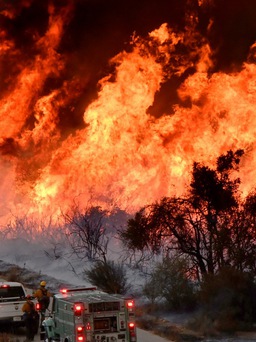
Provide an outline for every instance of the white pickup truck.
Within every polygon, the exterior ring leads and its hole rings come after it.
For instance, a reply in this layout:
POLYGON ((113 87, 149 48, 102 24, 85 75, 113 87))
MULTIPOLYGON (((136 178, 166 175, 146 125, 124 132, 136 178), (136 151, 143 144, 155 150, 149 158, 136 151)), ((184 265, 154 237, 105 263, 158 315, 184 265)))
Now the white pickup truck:
POLYGON ((23 314, 22 307, 26 300, 26 291, 24 287, 21 283, 15 282, 0 282, 0 325, 10 325, 14 327, 24 326, 24 322, 22 319, 23 314))

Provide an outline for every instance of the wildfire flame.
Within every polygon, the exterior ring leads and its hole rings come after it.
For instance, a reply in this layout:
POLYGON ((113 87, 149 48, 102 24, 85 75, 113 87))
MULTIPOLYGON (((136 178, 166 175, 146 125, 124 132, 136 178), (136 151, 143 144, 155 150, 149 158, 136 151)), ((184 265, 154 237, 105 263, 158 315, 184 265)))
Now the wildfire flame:
MULTIPOLYGON (((191 16, 188 22, 188 27, 181 33, 174 32, 165 22, 143 38, 133 35, 130 50, 121 52, 109 61, 114 71, 100 80, 98 95, 84 110, 83 125, 63 134, 60 129, 63 110, 71 118, 75 111, 72 102, 80 93, 79 78, 69 79, 53 89, 45 89, 47 80, 59 77, 65 68, 68 57, 57 51, 64 31, 70 19, 71 7, 66 5, 60 12, 50 5, 48 27, 44 36, 34 35, 34 58, 27 63, 22 59, 16 43, 8 37, 8 32, 0 29, 0 50, 2 57, 1 69, 4 73, 4 63, 7 58, 14 73, 6 78, 9 82, 0 98, 0 148, 1 200, 0 215, 4 217, 11 212, 43 215, 56 214, 70 206, 75 201, 85 204, 89 202, 106 207, 116 206, 131 212, 164 196, 181 195, 189 182, 192 163, 196 160, 212 167, 218 156, 228 150, 245 149, 245 155, 242 160, 240 176, 244 193, 252 189, 256 175, 255 139, 256 129, 256 87, 255 44, 251 48, 250 53, 241 70, 230 73, 219 72, 209 73, 214 63, 210 46, 195 32, 194 24, 198 18, 191 16), (172 108, 172 112, 159 116, 151 114, 155 99, 166 80, 183 75, 192 67, 194 72, 187 73, 177 90, 179 101, 172 108), (180 46, 187 47, 187 57, 179 52, 180 46)), ((17 14, 9 9, 0 13, 4 18, 13 18, 17 14)), ((174 90, 170 87, 167 92, 171 97, 174 90)), ((208 1, 200 1, 201 5, 208 1)))

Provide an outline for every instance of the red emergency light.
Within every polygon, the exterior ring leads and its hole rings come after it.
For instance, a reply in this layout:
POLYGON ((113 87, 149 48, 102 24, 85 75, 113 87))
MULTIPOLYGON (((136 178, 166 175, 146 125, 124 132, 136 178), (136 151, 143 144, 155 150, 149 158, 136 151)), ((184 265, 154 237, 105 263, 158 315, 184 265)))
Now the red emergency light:
POLYGON ((74 310, 77 311, 81 311, 82 309, 82 308, 81 304, 75 304, 74 310))
POLYGON ((77 332, 79 333, 83 332, 84 327, 82 326, 77 326, 77 332))
POLYGON ((83 332, 84 330, 84 326, 79 325, 79 326, 76 327, 77 332, 77 336, 76 341, 79 342, 83 342, 84 340, 84 336, 83 332))
POLYGON ((0 288, 9 288, 10 286, 6 284, 4 284, 0 286, 2 287, 0 288))
POLYGON ((128 301, 127 304, 128 309, 129 308, 133 308, 134 306, 134 301, 128 301))
POLYGON ((63 294, 65 294, 69 291, 66 289, 62 289, 59 291, 63 294))
POLYGON ((83 309, 84 311, 84 307, 83 303, 75 303, 73 308, 75 316, 81 316, 82 314, 83 309))
POLYGON ((131 342, 136 342, 136 338, 135 323, 133 322, 129 322, 128 324, 130 339, 131 342))
POLYGON ((91 330, 91 326, 89 322, 88 322, 86 326, 86 330, 88 331, 91 330))
POLYGON ((70 289, 64 288, 59 291, 63 294, 65 294, 71 292, 75 292, 90 291, 94 291, 98 288, 94 287, 88 287, 86 288, 74 288, 70 289))

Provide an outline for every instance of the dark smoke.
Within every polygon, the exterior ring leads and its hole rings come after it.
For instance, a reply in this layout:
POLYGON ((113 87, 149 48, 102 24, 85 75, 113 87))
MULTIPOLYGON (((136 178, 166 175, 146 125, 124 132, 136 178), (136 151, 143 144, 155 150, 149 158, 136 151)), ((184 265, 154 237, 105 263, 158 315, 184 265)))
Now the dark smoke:
POLYGON ((253 0, 246 0, 242 1, 238 0, 215 0, 212 5, 203 8, 199 13, 199 28, 209 41, 212 48, 215 52, 214 57, 216 62, 213 72, 220 71, 230 72, 240 69, 243 62, 246 61, 251 45, 256 41, 256 22, 255 18, 256 14, 256 2, 253 0), (211 18, 213 23, 209 31, 207 33, 207 27, 211 18))
MULTIPOLYGON (((45 35, 48 25, 48 4, 53 3, 57 11, 69 3, 74 5, 72 12, 57 52, 65 61, 65 69, 57 75, 50 76, 41 91, 42 96, 55 89, 59 89, 66 80, 75 80, 77 93, 70 103, 60 111, 59 127, 63 136, 83 125, 83 113, 87 106, 97 95, 97 82, 110 71, 109 59, 124 49, 130 50, 130 38, 134 32, 145 38, 149 32, 159 27, 162 23, 167 22, 176 32, 184 31, 187 24, 188 12, 198 16, 198 22, 196 26, 198 33, 198 40, 207 40, 214 52, 214 67, 211 72, 223 71, 228 72, 239 70, 248 55, 250 47, 256 40, 256 0, 223 0, 207 1, 204 6, 199 7, 197 0, 131 0, 127 1, 113 0, 76 0, 71 1, 41 0, 1 0, 0 5, 0 27, 5 33, 5 39, 14 42, 15 52, 9 52, 1 56, 1 97, 15 85, 15 76, 19 73, 23 66, 29 64, 39 52, 34 40, 45 35), (7 11, 13 15, 6 15, 7 11), (209 26, 211 20, 213 24, 209 26)), ((172 113, 172 106, 177 103, 181 104, 176 91, 183 80, 190 74, 194 72, 193 67, 179 78, 168 78, 160 91, 156 96, 154 105, 147 111, 152 115, 159 116, 172 113)), ((181 49, 178 54, 188 53, 181 49)), ((183 103, 185 107, 190 103, 183 103)))

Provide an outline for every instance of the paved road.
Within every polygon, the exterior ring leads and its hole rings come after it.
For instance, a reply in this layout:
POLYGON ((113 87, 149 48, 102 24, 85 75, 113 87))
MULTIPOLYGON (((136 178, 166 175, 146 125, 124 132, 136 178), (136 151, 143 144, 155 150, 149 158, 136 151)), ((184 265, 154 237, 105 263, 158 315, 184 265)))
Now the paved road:
MULTIPOLYGON (((12 332, 5 328, 4 329, 0 329, 0 341, 3 342, 24 342, 26 337, 25 336, 25 331, 22 327, 15 334, 11 333, 12 332)), ((137 342, 170 342, 170 340, 165 339, 151 333, 151 332, 147 331, 137 328, 137 342)), ((243 335, 243 336, 224 339, 216 339, 212 338, 206 339, 200 342, 255 342, 256 338, 255 334, 249 333, 243 335)), ((35 336, 34 342, 40 342, 40 333, 35 336)))
MULTIPOLYGON (((6 331, 4 332, 5 331, 0 332, 0 341, 3 342, 24 342, 26 338, 25 333, 25 329, 21 328, 15 334, 11 333, 8 329, 2 329, 6 331)), ((141 329, 137 329, 137 342, 171 342, 168 340, 164 339, 149 332, 145 331, 141 329)), ((37 334, 34 339, 34 342, 40 342, 40 334, 37 334)))
POLYGON ((137 328, 137 342, 170 342, 170 340, 168 340, 153 334, 150 332, 137 328))
MULTIPOLYGON (((26 338, 25 333, 25 329, 21 328, 14 334, 12 333, 6 329, 3 329, 6 331, 0 333, 0 341, 7 342, 21 342, 25 341, 26 338)), ((139 329, 137 329, 137 342, 171 342, 168 340, 164 339, 149 332, 139 329)), ((40 342, 40 334, 37 334, 34 339, 34 342, 40 342)))

